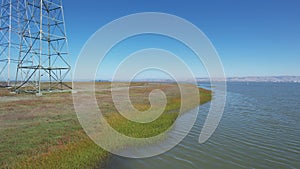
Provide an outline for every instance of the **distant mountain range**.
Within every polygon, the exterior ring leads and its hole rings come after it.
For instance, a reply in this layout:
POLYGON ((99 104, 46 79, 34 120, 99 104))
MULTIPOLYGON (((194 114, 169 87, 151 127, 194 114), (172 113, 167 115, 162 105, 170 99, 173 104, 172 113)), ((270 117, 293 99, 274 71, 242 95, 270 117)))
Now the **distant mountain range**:
MULTIPOLYGON (((226 79, 228 83, 229 82, 291 82, 300 83, 300 76, 249 76, 245 77, 229 77, 226 79)), ((197 81, 209 81, 209 79, 207 78, 197 78, 197 81)))
MULTIPOLYGON (((226 81, 229 82, 285 82, 296 83, 300 83, 300 76, 248 76, 246 77, 230 77, 226 78, 226 81)), ((148 78, 144 79, 137 79, 132 81, 139 82, 157 82, 170 83, 175 82, 175 80, 167 79, 151 78, 148 78)), ((197 78, 195 79, 199 82, 206 82, 210 81, 210 79, 206 77, 204 78, 197 78)), ((192 80, 184 79, 182 79, 178 81, 181 82, 192 82, 192 80)), ((107 82, 111 80, 95 80, 98 81, 102 81, 107 82)), ((221 81, 220 79, 216 78, 217 79, 212 79, 215 81, 221 81)), ((128 81, 126 80, 119 80, 120 82, 124 81, 128 81)))

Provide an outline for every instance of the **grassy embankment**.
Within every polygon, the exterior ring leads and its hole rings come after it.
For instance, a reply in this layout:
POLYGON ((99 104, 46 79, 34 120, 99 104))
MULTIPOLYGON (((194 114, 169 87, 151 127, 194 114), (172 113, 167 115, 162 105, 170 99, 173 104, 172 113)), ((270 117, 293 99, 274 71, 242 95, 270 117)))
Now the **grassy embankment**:
MULTIPOLYGON (((41 97, 36 97, 32 95, 11 95, 0 89, 0 168, 93 168, 101 162, 109 157, 109 153, 105 151, 92 142, 84 132, 81 127, 78 121, 73 107, 72 96, 70 93, 65 93, 47 94, 41 97)), ((133 104, 138 110, 146 110, 150 108, 148 97, 149 93, 154 89, 161 89, 167 97, 167 105, 163 114, 156 120, 150 123, 144 124, 136 123, 127 120, 118 114, 116 109, 112 101, 109 83, 97 83, 96 88, 96 97, 101 110, 112 127, 124 134, 129 136, 141 138, 154 136, 164 131, 170 127, 177 118, 181 102, 180 92, 176 84, 141 83, 131 83, 132 87, 130 91, 130 97, 133 104)), ((211 100, 211 92, 200 88, 200 103, 204 103, 211 100)), ((198 105, 193 102, 188 108, 192 108, 198 105)), ((195 86, 189 85, 185 85, 186 88, 195 88, 195 86)))

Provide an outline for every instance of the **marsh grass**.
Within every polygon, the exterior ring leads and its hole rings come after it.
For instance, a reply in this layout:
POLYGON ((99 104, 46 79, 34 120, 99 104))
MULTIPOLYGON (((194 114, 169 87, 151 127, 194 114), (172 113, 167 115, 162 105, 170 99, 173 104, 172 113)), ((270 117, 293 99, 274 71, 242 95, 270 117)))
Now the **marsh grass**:
MULTIPOLYGON (((7 93, 4 100, 4 96, 0 94, 0 168, 93 168, 109 157, 109 153, 100 148, 85 134, 78 121, 73 107, 72 96, 70 93, 51 93, 41 97, 30 96, 26 95, 11 95, 7 93)), ((95 89, 99 107, 110 125, 119 132, 131 137, 144 138, 154 136, 166 130, 173 124, 177 117, 181 104, 181 96, 177 85, 173 84, 145 83, 132 83, 130 90, 130 98, 135 108, 141 111, 149 110, 150 104, 148 99, 149 93, 154 89, 159 89, 163 91, 167 97, 167 104, 165 110, 158 119, 152 122, 144 124, 134 122, 126 119, 118 113, 112 101, 110 90, 110 83, 96 83, 95 89)), ((199 88, 201 104, 211 100, 211 91, 199 88)), ((191 101, 192 104, 185 108, 187 110, 195 107, 200 104, 191 101)), ((186 85, 187 88, 193 88, 196 86, 190 85, 186 85)), ((124 83, 120 83, 116 86, 123 87, 124 83)), ((82 85, 90 85, 88 82, 82 85)), ((117 145, 121 147, 127 145, 117 145)), ((83 93, 88 91, 79 91, 83 93)), ((1 93, 6 93, 2 90, 1 93)))

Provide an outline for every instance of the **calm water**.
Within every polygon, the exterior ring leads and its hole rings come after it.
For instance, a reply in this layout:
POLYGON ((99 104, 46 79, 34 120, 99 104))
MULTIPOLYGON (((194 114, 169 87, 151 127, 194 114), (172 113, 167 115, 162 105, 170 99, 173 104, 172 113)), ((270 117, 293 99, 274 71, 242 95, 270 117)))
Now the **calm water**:
POLYGON ((113 156, 108 162, 105 167, 108 169, 204 169, 229 168, 227 169, 244 168, 258 169, 265 168, 273 169, 278 168, 300 168, 300 84, 292 83, 228 83, 228 88, 227 101, 224 114, 220 124, 213 136, 205 144, 198 144, 198 139, 200 131, 208 111, 209 104, 201 106, 197 121, 194 127, 186 138, 177 146, 164 154, 155 157, 143 159, 130 159, 117 156, 113 156))

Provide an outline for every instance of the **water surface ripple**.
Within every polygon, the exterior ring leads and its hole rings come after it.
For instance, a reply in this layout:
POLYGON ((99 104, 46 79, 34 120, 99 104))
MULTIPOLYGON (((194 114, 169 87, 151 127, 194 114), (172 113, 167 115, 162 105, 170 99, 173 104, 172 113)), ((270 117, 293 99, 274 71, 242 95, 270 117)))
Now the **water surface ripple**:
POLYGON ((227 169, 240 168, 259 169, 268 168, 272 169, 283 168, 300 169, 300 83, 228 83, 228 90, 226 107, 220 124, 213 136, 205 144, 198 144, 198 137, 208 111, 209 103, 204 105, 200 106, 200 111, 195 125, 189 134, 181 143, 171 150, 159 156, 143 159, 130 159, 117 156, 113 156, 104 167, 111 169, 202 169, 229 168, 227 169))

